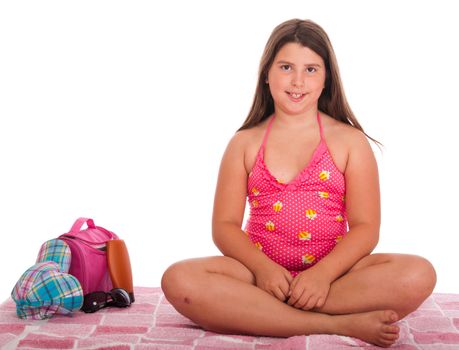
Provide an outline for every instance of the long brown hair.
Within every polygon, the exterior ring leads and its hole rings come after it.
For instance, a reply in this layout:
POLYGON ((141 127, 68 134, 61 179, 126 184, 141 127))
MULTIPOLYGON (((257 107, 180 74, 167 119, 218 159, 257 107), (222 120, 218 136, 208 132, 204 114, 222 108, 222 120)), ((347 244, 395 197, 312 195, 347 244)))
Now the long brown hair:
POLYGON ((283 46, 288 43, 297 43, 309 48, 319 55, 323 59, 326 69, 326 76, 325 87, 318 101, 318 108, 325 113, 337 120, 350 125, 360 130, 369 138, 378 144, 379 142, 367 135, 353 113, 347 101, 342 84, 336 57, 332 46, 328 36, 324 30, 317 24, 310 20, 293 19, 282 23, 275 28, 270 36, 266 45, 260 62, 257 85, 252 105, 249 113, 243 124, 238 130, 248 129, 260 123, 274 113, 274 102, 270 92, 269 87, 266 83, 268 72, 272 65, 276 55, 283 46))

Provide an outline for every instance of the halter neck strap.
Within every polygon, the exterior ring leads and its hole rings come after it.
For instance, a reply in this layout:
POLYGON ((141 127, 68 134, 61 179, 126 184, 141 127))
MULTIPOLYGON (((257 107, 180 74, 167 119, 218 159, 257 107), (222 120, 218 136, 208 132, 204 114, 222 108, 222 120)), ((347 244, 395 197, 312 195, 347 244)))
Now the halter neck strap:
POLYGON ((324 140, 324 137, 322 124, 319 110, 317 113, 317 120, 319 125, 320 133, 321 140, 324 140))
POLYGON ((275 116, 274 114, 268 124, 267 128, 265 132, 264 138, 262 143, 262 147, 264 150, 267 141, 268 135, 270 131, 272 124, 275 118, 275 116))

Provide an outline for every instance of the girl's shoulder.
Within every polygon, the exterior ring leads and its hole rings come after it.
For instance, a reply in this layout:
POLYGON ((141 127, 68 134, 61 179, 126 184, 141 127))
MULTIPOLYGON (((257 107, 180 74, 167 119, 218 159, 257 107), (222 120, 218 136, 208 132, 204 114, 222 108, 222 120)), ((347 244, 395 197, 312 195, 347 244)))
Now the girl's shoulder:
POLYGON ((269 119, 269 118, 254 126, 248 129, 240 130, 235 133, 229 143, 234 143, 246 149, 257 148, 261 145, 263 138, 265 134, 269 119))
POLYGON ((325 113, 321 114, 321 119, 323 127, 324 136, 326 140, 327 144, 336 144, 342 147, 349 148, 358 144, 366 143, 368 144, 367 138, 363 132, 356 128, 351 125, 342 122, 335 119, 325 113))
POLYGON ((344 173, 347 167, 349 158, 352 154, 366 153, 372 149, 365 134, 358 129, 350 125, 337 120, 323 113, 321 117, 323 128, 324 137, 329 151, 336 165, 340 171, 344 173))
POLYGON ((255 126, 248 129, 241 130, 236 132, 231 139, 229 143, 229 147, 235 150, 243 157, 244 165, 246 169, 247 173, 251 170, 263 140, 270 117, 255 126))

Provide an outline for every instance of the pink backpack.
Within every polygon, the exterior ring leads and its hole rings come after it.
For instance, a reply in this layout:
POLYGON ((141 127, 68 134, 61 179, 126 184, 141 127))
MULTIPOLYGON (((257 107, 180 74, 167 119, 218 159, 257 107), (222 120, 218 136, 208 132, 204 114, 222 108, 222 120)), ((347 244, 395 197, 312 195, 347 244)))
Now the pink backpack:
POLYGON ((77 278, 81 284, 83 291, 83 295, 97 291, 109 291, 113 288, 107 264, 106 245, 107 241, 118 239, 118 236, 102 227, 95 226, 94 220, 86 218, 78 218, 75 222, 69 232, 57 237, 64 241, 70 246, 71 254, 71 261, 69 274, 77 278), (82 226, 87 223, 87 229, 81 230, 82 226))

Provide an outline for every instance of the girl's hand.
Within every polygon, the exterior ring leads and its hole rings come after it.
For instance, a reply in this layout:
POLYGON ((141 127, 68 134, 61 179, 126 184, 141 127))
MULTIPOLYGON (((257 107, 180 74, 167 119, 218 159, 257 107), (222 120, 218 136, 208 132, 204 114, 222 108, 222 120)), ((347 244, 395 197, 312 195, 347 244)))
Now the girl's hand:
POLYGON ((290 286, 288 304, 298 309, 309 310, 316 307, 320 308, 324 305, 329 293, 330 286, 332 281, 325 275, 318 270, 312 267, 302 272, 296 276, 290 286))
POLYGON ((276 263, 272 262, 264 266, 258 270, 253 272, 256 278, 256 285, 263 290, 267 292, 283 302, 288 298, 288 294, 290 289, 290 285, 293 280, 293 278, 289 272, 285 268, 281 266, 276 263))

